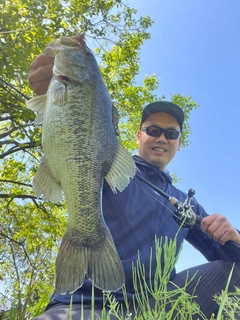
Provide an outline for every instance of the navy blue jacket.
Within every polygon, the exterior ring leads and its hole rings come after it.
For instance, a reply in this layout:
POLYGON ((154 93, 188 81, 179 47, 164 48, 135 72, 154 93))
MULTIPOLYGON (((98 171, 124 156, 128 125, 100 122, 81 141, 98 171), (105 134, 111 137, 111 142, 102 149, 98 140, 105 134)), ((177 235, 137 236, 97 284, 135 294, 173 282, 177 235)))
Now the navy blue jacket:
MULTIPOLYGON (((144 264, 147 278, 149 274, 150 248, 155 248, 155 236, 162 239, 164 243, 165 236, 173 240, 180 226, 174 220, 171 213, 175 209, 169 202, 138 179, 134 177, 123 192, 113 193, 107 183, 104 183, 103 196, 103 213, 105 221, 109 228, 124 268, 125 273, 127 294, 130 301, 134 294, 134 290, 132 280, 132 263, 136 264, 139 250, 142 265, 144 264)), ((189 229, 182 228, 179 232, 177 238, 177 253, 185 239, 204 255, 207 260, 211 261, 220 259, 233 262, 240 261, 240 249, 233 245, 223 246, 209 238, 207 234, 203 233, 197 224, 193 228, 189 229)), ((168 173, 160 170, 146 162, 138 156, 134 156, 139 174, 169 195, 176 198, 181 202, 185 201, 187 194, 181 191, 172 185, 172 180, 168 173)), ((87 278, 82 287, 73 294, 73 303, 80 303, 82 294, 84 303, 91 304, 91 298, 92 284, 87 278)), ((54 293, 51 299, 49 306, 57 302, 69 304, 70 300, 70 294, 62 295, 54 293)), ((194 197, 191 203, 194 207, 194 212, 198 215, 207 216, 206 212, 198 203, 194 197)), ((101 290, 95 288, 95 304, 102 304, 102 295, 101 290)), ((114 293, 117 300, 123 302, 122 289, 114 293)), ((152 252, 152 270, 156 269, 155 249, 152 252)), ((174 268, 171 274, 171 280, 176 272, 174 268)), ((148 283, 152 279, 147 279, 148 283)))

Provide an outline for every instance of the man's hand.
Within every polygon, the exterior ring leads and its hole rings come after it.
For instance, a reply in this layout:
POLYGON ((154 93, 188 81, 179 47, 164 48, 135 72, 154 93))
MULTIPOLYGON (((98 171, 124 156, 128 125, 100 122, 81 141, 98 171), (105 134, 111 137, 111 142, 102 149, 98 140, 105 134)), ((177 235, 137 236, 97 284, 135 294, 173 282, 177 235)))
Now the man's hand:
POLYGON ((240 235, 237 231, 229 222, 225 217, 219 214, 216 213, 204 218, 201 223, 201 230, 206 233, 207 233, 209 237, 213 239, 223 245, 228 241, 230 240, 238 244, 240 244, 240 235))
POLYGON ((53 74, 52 70, 54 62, 54 58, 48 56, 44 54, 41 54, 31 63, 30 68, 30 73, 28 79, 29 82, 33 89, 36 94, 42 95, 46 93, 51 79, 53 74))

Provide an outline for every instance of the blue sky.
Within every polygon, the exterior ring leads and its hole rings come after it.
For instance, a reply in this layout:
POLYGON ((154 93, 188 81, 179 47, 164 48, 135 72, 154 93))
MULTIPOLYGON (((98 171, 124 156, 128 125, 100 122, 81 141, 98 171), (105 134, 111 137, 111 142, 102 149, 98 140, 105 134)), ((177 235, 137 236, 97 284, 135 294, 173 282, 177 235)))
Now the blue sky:
MULTIPOLYGON (((154 73, 161 78, 157 94, 160 98, 164 94, 168 100, 172 94, 192 95, 192 99, 201 107, 193 111, 190 120, 192 131, 190 137, 191 145, 179 152, 168 168, 170 172, 175 174, 183 180, 177 186, 182 190, 187 192, 190 187, 196 190, 196 198, 209 214, 216 212, 226 216, 235 227, 240 229, 240 210, 238 201, 240 197, 240 162, 239 158, 240 116, 240 0, 151 0, 147 2, 140 0, 128 0, 129 5, 138 10, 139 15, 149 14, 155 22, 150 30, 152 38, 144 44, 141 52, 140 79, 145 75, 154 73)), ((202 263, 206 261, 201 254, 187 244, 184 248, 177 267, 179 271, 185 268, 202 263)))

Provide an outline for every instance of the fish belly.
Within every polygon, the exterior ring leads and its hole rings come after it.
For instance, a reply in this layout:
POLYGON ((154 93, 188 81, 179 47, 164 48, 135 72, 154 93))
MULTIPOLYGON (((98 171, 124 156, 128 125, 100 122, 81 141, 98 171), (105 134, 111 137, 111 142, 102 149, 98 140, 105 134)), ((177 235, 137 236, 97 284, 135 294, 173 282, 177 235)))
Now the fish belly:
POLYGON ((82 86, 81 91, 76 87, 68 91, 68 101, 65 107, 52 104, 46 112, 43 124, 43 144, 44 152, 52 177, 62 189, 65 195, 69 215, 68 228, 63 238, 56 262, 56 290, 61 294, 68 292, 73 292, 82 285, 86 275, 98 287, 107 291, 117 291, 124 283, 124 274, 121 263, 111 236, 102 216, 102 190, 103 180, 112 165, 117 146, 117 141, 111 115, 111 101, 107 95, 99 97, 89 86, 82 86))

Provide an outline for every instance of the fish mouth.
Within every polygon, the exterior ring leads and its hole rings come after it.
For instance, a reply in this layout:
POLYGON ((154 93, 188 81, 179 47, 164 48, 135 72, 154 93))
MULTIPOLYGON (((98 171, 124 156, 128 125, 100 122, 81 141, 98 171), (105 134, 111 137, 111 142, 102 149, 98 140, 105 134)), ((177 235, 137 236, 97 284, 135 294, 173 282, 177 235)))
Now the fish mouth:
POLYGON ((68 77, 63 75, 59 75, 55 78, 59 78, 57 79, 61 82, 71 82, 71 79, 68 77))
POLYGON ((79 46, 86 46, 85 39, 85 38, 84 34, 80 34, 72 37, 68 37, 62 36, 59 40, 60 45, 71 47, 79 46))
POLYGON ((62 36, 58 39, 53 40, 53 41, 48 44, 44 51, 45 54, 53 58, 65 48, 79 49, 88 47, 86 45, 85 38, 83 34, 81 34, 71 37, 62 36))

